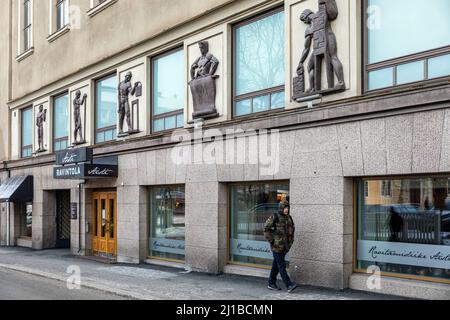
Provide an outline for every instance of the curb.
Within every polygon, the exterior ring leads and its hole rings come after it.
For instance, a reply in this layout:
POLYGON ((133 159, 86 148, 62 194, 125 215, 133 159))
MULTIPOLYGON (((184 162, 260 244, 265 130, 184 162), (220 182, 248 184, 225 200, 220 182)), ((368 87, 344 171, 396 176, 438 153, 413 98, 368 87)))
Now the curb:
MULTIPOLYGON (((109 286, 96 283, 91 283, 84 281, 82 281, 81 287, 92 289, 112 294, 119 296, 136 300, 163 300, 162 298, 154 296, 144 295, 120 289, 111 289, 109 286)), ((0 264, 0 268, 28 274, 48 279, 55 280, 61 282, 67 283, 67 277, 59 276, 55 274, 41 271, 25 267, 13 266, 12 265, 0 264)))

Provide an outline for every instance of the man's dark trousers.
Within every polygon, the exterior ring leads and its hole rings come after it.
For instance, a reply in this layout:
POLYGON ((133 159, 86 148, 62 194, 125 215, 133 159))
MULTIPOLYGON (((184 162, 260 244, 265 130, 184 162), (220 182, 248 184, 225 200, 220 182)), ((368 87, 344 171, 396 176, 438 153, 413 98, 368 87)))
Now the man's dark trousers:
POLYGON ((269 284, 276 284, 276 280, 278 275, 278 273, 280 273, 284 283, 285 283, 286 287, 289 287, 292 283, 288 274, 286 270, 286 263, 285 259, 286 255, 285 253, 279 253, 273 252, 273 255, 274 259, 270 276, 269 284))

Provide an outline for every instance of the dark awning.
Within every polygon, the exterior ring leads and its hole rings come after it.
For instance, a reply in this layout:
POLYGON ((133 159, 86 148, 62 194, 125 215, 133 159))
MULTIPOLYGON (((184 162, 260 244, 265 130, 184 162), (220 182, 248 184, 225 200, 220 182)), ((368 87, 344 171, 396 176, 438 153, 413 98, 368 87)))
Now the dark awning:
POLYGON ((0 185, 0 202, 28 202, 33 200, 33 176, 17 176, 9 178, 0 185))

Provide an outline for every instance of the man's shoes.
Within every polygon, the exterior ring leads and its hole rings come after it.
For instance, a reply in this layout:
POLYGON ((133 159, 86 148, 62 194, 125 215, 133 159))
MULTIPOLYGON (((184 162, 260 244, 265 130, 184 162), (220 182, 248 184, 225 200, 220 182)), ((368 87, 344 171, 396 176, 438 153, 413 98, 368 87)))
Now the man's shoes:
POLYGON ((298 285, 294 283, 291 284, 291 285, 287 287, 288 294, 289 293, 290 293, 298 287, 298 285))
POLYGON ((268 287, 269 290, 280 290, 282 289, 275 284, 269 284, 268 287))

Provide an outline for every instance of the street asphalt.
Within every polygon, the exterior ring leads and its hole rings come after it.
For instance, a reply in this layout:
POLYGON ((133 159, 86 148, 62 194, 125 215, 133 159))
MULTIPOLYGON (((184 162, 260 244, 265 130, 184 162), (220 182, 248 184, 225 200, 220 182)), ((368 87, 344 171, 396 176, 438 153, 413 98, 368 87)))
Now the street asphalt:
POLYGON ((223 274, 219 275, 211 275, 152 265, 138 265, 106 264, 73 256, 68 250, 50 250, 36 251, 28 249, 0 247, 0 299, 110 299, 122 297, 134 299, 155 300, 333 300, 373 300, 396 299, 398 298, 376 294, 350 291, 338 291, 305 286, 301 286, 292 293, 288 293, 284 290, 275 292, 267 289, 267 279, 223 274), (67 282, 75 269, 79 271, 79 277, 82 290, 67 290, 67 282))
POLYGON ((97 290, 80 287, 80 289, 69 290, 65 282, 50 279, 21 272, 0 268, 0 300, 123 300, 125 298, 112 294, 107 293, 97 290))

